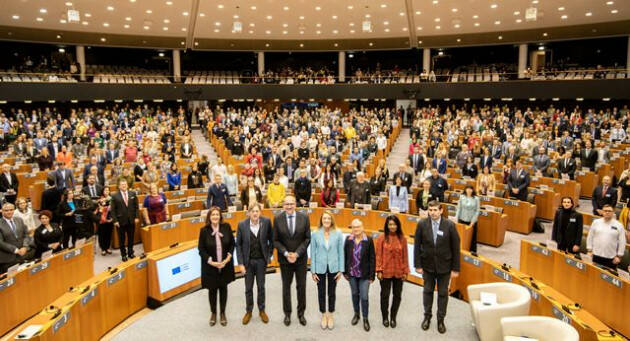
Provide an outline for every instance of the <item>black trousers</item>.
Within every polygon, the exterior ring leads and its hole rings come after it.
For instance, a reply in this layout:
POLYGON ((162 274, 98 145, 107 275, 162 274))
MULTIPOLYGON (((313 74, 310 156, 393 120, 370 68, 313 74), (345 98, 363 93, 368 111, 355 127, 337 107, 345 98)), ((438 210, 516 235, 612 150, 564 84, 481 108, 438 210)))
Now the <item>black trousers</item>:
POLYGON ((291 287, 294 276, 296 280, 297 302, 297 312, 298 316, 303 316, 305 310, 306 304, 306 262, 299 264, 282 264, 280 265, 282 281, 283 303, 283 310, 286 315, 290 315, 292 311, 291 304, 291 287))
POLYGON ((78 236, 78 230, 76 225, 72 224, 64 224, 62 227, 63 237, 62 245, 66 250, 69 246, 70 240, 71 237, 72 239, 72 244, 74 245, 78 239, 77 234, 78 236))
POLYGON ((98 225, 98 240, 99 246, 102 251, 108 250, 110 248, 113 229, 113 224, 111 223, 104 223, 98 225))
MULTIPOLYGON (((469 250, 471 252, 477 252, 477 222, 475 222, 472 227, 473 229, 470 247, 469 250)), ((458 219, 458 223, 469 225, 470 223, 471 222, 467 222, 460 219, 458 219)))
POLYGON ((257 289, 257 304, 259 311, 265 311, 265 279, 267 263, 265 259, 261 258, 249 259, 249 263, 246 267, 245 282, 246 311, 251 313, 253 310, 253 290, 254 280, 256 281, 257 289))
POLYGON ((217 296, 219 296, 220 308, 220 313, 224 315, 226 307, 228 291, 227 290, 227 285, 222 286, 213 288, 209 288, 209 302, 212 315, 217 313, 216 306, 217 308, 217 296))
POLYGON ((132 255, 134 253, 133 248, 135 227, 134 224, 120 224, 117 231, 119 240, 119 246, 122 258, 128 255, 132 255), (128 238, 125 242, 125 235, 128 238))
POLYGON ((593 255, 592 259, 593 263, 594 263, 616 270, 617 268, 618 267, 614 264, 613 263, 613 258, 606 258, 595 255, 593 255))
POLYGON ((319 309, 320 313, 333 312, 335 311, 336 295, 336 290, 337 282, 335 279, 336 273, 330 273, 327 268, 326 273, 322 274, 317 274, 319 280, 317 283, 318 297, 319 309), (326 298, 328 298, 328 311, 326 308, 326 298))
POLYGON ((425 318, 432 318, 432 312, 433 298, 434 289, 437 283, 438 296, 437 309, 437 316, 438 320, 442 320, 445 318, 446 314, 448 299, 448 288, 450 280, 450 273, 441 274, 424 271, 422 275, 424 280, 423 297, 424 312, 425 318))
POLYGON ((390 316, 392 320, 396 320, 397 315, 401 302, 401 297, 403 285, 403 280, 399 278, 383 278, 380 282, 381 289, 380 296, 381 311, 383 320, 389 320, 390 316), (391 316, 390 313, 389 304, 390 290, 393 297, 391 307, 391 316))

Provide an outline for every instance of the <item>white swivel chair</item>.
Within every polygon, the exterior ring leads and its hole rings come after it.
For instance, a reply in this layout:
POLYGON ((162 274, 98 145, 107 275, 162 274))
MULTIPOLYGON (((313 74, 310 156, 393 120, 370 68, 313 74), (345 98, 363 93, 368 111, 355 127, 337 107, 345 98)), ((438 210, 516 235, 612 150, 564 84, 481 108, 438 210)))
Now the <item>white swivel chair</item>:
POLYGON ((501 319, 502 333, 504 341, 518 340, 524 337, 541 341, 579 341, 579 335, 575 328, 568 324, 556 318, 541 316, 520 316, 516 317, 506 317, 501 319))
POLYGON ((529 315, 530 303, 531 297, 529 291, 523 286, 511 283, 500 282, 498 283, 492 283, 473 285, 468 286, 467 290, 473 319, 478 335, 481 341, 498 341, 502 340, 502 336, 500 319, 504 317, 519 316, 525 316, 529 315), (496 304, 486 305, 480 301, 481 292, 496 294, 496 304))

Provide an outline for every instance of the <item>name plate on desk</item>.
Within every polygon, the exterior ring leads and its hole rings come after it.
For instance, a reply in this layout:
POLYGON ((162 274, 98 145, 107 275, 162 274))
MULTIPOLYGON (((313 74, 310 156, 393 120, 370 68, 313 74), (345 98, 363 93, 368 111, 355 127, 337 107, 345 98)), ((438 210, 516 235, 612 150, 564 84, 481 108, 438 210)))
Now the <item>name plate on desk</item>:
POLYGON ((561 320, 566 323, 570 325, 571 325, 571 318, 565 313, 560 309, 559 310, 556 306, 552 306, 552 313, 557 319, 561 320))
POLYGON ((530 188, 529 191, 531 193, 540 195, 543 194, 543 191, 539 189, 535 188, 530 188))
POLYGON ((227 212, 229 213, 224 213, 223 216, 225 219, 229 219, 233 218, 234 214, 231 212, 227 212))
POLYGON ((201 223, 205 223, 205 217, 199 217, 191 219, 191 223, 194 224, 201 223))
POLYGON ((450 197, 456 198, 460 198, 461 194, 457 192, 452 192, 450 195, 450 197))
POLYGON ((60 319, 53 324, 53 329, 52 327, 53 333, 55 333, 61 328, 69 321, 70 317, 70 312, 65 313, 60 319))
POLYGON ((173 222, 169 222, 171 223, 165 223, 161 225, 160 226, 162 230, 167 230, 172 229, 176 227, 177 227, 177 223, 173 222))
POLYGON ((546 185, 540 184, 542 185, 537 186, 542 190, 548 190, 548 186, 546 185))
POLYGON ((581 262, 571 257, 565 257, 565 262, 566 264, 575 268, 583 272, 586 271, 586 266, 581 262))
POLYGON ((196 190, 195 188, 195 193, 198 194, 205 194, 206 192, 207 191, 203 188, 197 188, 196 190))
POLYGON ((386 218, 390 215, 388 213, 384 212, 379 212, 379 217, 382 218, 386 218))
POLYGON ((455 180, 455 183, 458 184, 462 185, 466 185, 468 183, 464 180, 459 179, 455 180))
POLYGON ((332 208, 334 209, 330 209, 328 210, 334 214, 338 214, 340 213, 340 209, 338 208, 332 208))
POLYGON ((552 182, 554 184, 565 184, 565 180, 563 179, 552 179, 551 183, 552 182))
POLYGON ((586 174, 586 172, 584 171, 577 171, 576 174, 578 176, 585 176, 586 174))
POLYGON ((147 260, 143 260, 145 261, 138 262, 135 266, 136 270, 140 270, 146 268, 147 264, 148 264, 147 260))
POLYGON ((22 176, 24 176, 24 178, 32 178, 36 176, 36 174, 32 173, 26 173, 22 176))
POLYGON ((539 246, 535 245, 531 245, 530 248, 531 250, 535 252, 543 255, 547 257, 551 256, 551 252, 546 248, 539 246))
POLYGON ((480 210, 480 215, 482 216, 487 217, 491 214, 488 211, 484 210, 480 210))
POLYGON ((538 181, 539 179, 539 177, 535 176, 531 178, 531 181, 538 181))
MULTIPOLYGON (((273 209, 272 211, 274 216, 276 216, 282 213, 284 211, 280 209, 273 209)), ((334 212, 337 213, 339 212, 334 212)))
POLYGON ((352 210, 351 214, 354 216, 366 216, 367 214, 367 212, 360 210, 352 210))
POLYGON ((125 271, 120 271, 115 275, 107 279, 107 282, 108 286, 112 286, 113 285, 124 278, 125 276, 125 271))
POLYGON ((476 267, 481 267, 481 261, 478 259, 467 255, 463 255, 463 260, 467 263, 471 264, 476 267))
POLYGON ((185 193, 186 192, 181 190, 179 191, 174 191, 173 194, 175 196, 183 196, 185 193))
POLYGON ((504 281, 511 282, 512 280, 512 275, 502 270, 497 268, 493 268, 493 274, 498 277, 504 280, 504 281))
POLYGON ((480 201, 490 202, 491 200, 491 198, 487 196, 479 196, 480 201))
POLYGON ((506 205, 518 207, 519 206, 519 202, 514 200, 506 200, 508 199, 504 200, 504 204, 506 205))
POLYGON ((621 280, 606 273, 602 273, 604 272, 600 273, 600 278, 605 281, 613 285, 618 288, 622 288, 622 284, 621 280))
POLYGON ((420 217, 412 216, 407 216, 407 221, 417 222, 420 221, 421 218, 420 217))
POLYGON ((15 278, 13 277, 11 277, 6 280, 2 282, 0 282, 0 292, 6 289, 7 288, 12 287, 15 282, 15 278))
POLYGON ((98 293, 97 288, 92 289, 87 295, 84 296, 81 300, 82 305, 85 305, 91 301, 98 293))
POLYGON ((66 252, 63 256, 64 261, 67 260, 69 260, 76 257, 82 253, 82 249, 75 249, 75 250, 68 252, 66 252))
POLYGON ((523 285, 523 287, 524 287, 529 291, 531 298, 535 300, 535 301, 539 301, 540 299, 540 295, 537 291, 532 288, 528 287, 530 286, 523 285))
POLYGON ((187 208, 191 207, 191 203, 187 202, 185 203, 181 203, 176 206, 180 209, 183 208, 187 208))
POLYGON ((46 269, 49 267, 49 262, 45 261, 47 262, 43 262, 30 268, 30 274, 33 275, 46 269))

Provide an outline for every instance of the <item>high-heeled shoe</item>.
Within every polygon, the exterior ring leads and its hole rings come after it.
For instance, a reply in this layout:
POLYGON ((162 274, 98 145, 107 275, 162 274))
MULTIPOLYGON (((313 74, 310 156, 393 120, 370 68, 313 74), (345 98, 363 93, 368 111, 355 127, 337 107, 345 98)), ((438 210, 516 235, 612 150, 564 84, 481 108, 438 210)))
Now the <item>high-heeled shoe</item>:
POLYGON ((222 326, 226 326, 227 325, 227 321, 226 317, 224 313, 221 313, 220 316, 220 323, 222 326))
POLYGON ((209 320, 209 324, 210 326, 214 326, 216 323, 216 314, 214 313, 212 313, 210 318, 209 320))

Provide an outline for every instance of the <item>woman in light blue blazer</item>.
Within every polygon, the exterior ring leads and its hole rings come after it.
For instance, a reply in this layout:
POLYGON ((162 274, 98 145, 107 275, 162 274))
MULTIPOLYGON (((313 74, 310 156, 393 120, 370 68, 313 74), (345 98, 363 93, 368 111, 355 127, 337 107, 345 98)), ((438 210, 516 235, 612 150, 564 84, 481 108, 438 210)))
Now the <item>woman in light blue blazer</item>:
POLYGON ((312 278, 317 283, 318 291, 319 308, 322 314, 321 325, 321 329, 333 329, 334 326, 333 315, 335 309, 336 291, 336 286, 337 282, 341 277, 345 267, 344 256, 344 238, 341 232, 336 227, 332 213, 328 211, 324 211, 320 220, 320 225, 318 230, 311 235, 310 253, 312 278), (326 297, 328 297, 328 310, 326 310, 326 297))
POLYGON ((402 181, 401 177, 395 177, 395 186, 390 186, 389 191, 389 209, 395 208, 399 210, 400 213, 406 213, 409 207, 408 200, 408 194, 406 186, 402 186, 402 181))

